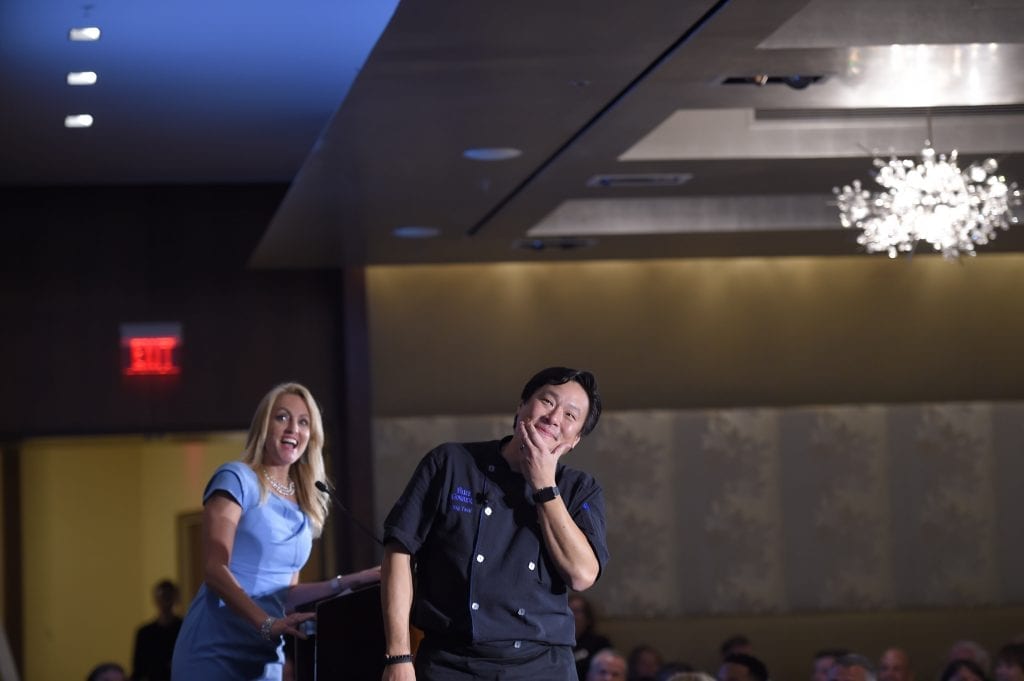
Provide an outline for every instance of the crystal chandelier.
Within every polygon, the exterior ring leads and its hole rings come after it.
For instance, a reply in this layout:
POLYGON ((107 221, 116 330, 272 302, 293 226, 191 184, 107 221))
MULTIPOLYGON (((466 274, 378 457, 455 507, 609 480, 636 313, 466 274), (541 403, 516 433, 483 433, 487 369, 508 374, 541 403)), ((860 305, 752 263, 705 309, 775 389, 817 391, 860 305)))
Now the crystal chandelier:
POLYGON ((995 238, 997 229, 1006 229, 1019 221, 1011 209, 1021 205, 1021 195, 1015 182, 1007 184, 1005 177, 997 175, 998 163, 991 158, 962 170, 957 166, 957 151, 938 155, 927 140, 919 162, 892 156, 888 161, 875 157, 875 180, 884 190, 874 194, 863 188, 859 180, 834 190, 843 227, 855 227, 863 231, 856 240, 870 253, 885 252, 893 259, 901 252, 912 253, 918 241, 924 240, 948 259, 955 259, 964 254, 975 256, 975 246, 986 244, 995 238))

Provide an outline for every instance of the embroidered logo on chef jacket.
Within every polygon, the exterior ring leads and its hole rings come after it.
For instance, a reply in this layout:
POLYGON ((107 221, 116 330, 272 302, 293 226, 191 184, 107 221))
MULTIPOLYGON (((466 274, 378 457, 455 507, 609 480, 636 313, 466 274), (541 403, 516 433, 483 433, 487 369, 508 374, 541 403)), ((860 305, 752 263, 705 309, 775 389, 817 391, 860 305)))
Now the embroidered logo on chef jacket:
POLYGON ((451 494, 448 507, 452 510, 463 513, 473 513, 473 496, 471 490, 460 486, 457 486, 455 491, 451 494))

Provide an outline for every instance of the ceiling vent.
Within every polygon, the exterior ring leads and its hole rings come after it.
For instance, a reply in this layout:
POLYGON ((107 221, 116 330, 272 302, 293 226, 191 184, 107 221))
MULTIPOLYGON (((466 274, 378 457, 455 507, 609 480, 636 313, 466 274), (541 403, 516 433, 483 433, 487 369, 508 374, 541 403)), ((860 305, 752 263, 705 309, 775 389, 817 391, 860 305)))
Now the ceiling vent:
POLYGON ((757 120, 829 119, 912 118, 939 118, 945 116, 967 117, 994 116, 1015 116, 1024 115, 1024 105, 1017 104, 1008 105, 970 106, 906 107, 839 109, 757 109, 754 114, 757 120))
POLYGON ((759 74, 752 76, 741 76, 727 77, 721 81, 721 85, 746 85, 761 86, 783 84, 795 89, 804 89, 811 85, 822 83, 827 77, 823 75, 777 75, 759 74))
POLYGON ((597 244, 597 240, 593 239, 577 238, 566 238, 539 238, 521 239, 514 242, 513 247, 520 250, 539 251, 564 251, 582 249, 593 247, 597 244))
POLYGON ((689 173, 650 173, 648 174, 608 174, 596 175, 587 180, 586 187, 631 188, 661 187, 678 186, 684 184, 694 177, 689 173))

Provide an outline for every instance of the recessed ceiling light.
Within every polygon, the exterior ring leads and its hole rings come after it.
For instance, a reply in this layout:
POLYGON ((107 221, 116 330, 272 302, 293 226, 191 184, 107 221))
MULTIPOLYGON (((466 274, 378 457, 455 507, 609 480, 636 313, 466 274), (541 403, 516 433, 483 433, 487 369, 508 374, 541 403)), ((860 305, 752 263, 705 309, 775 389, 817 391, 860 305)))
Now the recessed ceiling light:
POLYGON ((518 149, 509 147, 501 148, 502 147, 485 148, 474 148, 468 149, 463 152, 464 157, 472 160, 483 161, 497 161, 513 159, 521 155, 522 151, 518 149))
POLYGON ((80 114, 76 115, 70 115, 65 117, 64 124, 66 128, 87 128, 92 126, 93 122, 93 116, 86 114, 80 114))
POLYGON ((69 29, 68 39, 72 41, 96 41, 100 39, 101 31, 98 27, 81 27, 69 29))
POLYGON ((74 86, 83 86, 94 85, 97 81, 97 74, 92 71, 84 71, 80 72, 69 72, 67 75, 67 84, 74 86))
POLYGON ((436 237, 440 234, 440 230, 436 227, 415 225, 396 227, 392 232, 395 237, 409 239, 423 239, 436 237))

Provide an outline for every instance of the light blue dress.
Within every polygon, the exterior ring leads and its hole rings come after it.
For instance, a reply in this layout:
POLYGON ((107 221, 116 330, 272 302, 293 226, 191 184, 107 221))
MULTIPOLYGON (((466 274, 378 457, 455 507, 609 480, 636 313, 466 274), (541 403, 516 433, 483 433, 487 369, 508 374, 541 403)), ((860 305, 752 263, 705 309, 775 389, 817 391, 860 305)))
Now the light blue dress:
MULTIPOLYGON (((217 491, 225 492, 238 502, 242 509, 231 556, 230 570, 245 592, 271 616, 278 617, 284 615, 284 596, 294 574, 304 565, 310 554, 312 537, 309 521, 297 504, 268 492, 264 503, 260 503, 260 485, 255 472, 243 462, 231 462, 220 467, 209 482, 203 496, 204 503, 217 491)), ((247 681, 280 680, 283 666, 283 638, 267 643, 252 625, 236 614, 204 583, 189 608, 175 646, 172 667, 172 681, 247 681)))

